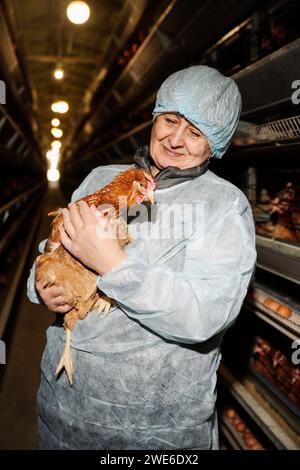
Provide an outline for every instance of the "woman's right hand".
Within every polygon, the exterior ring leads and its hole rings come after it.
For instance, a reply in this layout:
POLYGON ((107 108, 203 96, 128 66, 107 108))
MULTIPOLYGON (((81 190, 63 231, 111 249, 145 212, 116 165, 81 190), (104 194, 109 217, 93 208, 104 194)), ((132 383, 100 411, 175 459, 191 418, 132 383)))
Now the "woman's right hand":
POLYGON ((67 312, 72 309, 72 305, 68 304, 64 296, 62 287, 55 286, 55 285, 47 287, 43 287, 42 282, 36 282, 35 287, 37 292, 49 310, 54 312, 63 314, 67 312))

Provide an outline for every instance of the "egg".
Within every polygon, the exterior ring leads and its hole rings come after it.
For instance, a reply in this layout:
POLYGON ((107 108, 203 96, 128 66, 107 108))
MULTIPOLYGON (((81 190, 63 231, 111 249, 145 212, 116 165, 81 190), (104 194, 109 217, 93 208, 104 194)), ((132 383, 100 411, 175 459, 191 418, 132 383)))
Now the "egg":
POLYGON ((237 429, 238 426, 242 423, 241 419, 237 416, 233 419, 233 424, 236 429, 237 429))
POLYGON ((248 297, 254 300, 258 301, 260 300, 260 296, 261 296, 258 290, 253 288, 253 289, 250 290, 248 295, 250 296, 248 297))
POLYGON ((272 299, 269 298, 264 301, 264 305, 268 308, 276 312, 277 310, 280 306, 280 304, 276 301, 272 299))
POLYGON ((256 444, 252 445, 251 450, 264 450, 264 448, 257 442, 256 444))
POLYGON ((247 447, 252 448, 253 446, 258 444, 258 443, 255 437, 254 436, 250 437, 250 436, 246 438, 245 437, 244 441, 247 447))
POLYGON ((288 318, 292 315, 292 309, 284 305, 280 304, 278 308, 277 307, 277 312, 278 314, 288 318))
POLYGON ((246 430, 246 426, 244 422, 241 421, 236 427, 236 430, 241 433, 242 433, 246 430))
POLYGON ((233 143, 234 146, 239 146, 243 145, 243 139, 239 137, 235 137, 237 138, 234 138, 232 143, 233 143))
POLYGON ((234 409, 233 408, 229 408, 226 413, 226 416, 231 419, 233 419, 236 415, 236 413, 234 409))

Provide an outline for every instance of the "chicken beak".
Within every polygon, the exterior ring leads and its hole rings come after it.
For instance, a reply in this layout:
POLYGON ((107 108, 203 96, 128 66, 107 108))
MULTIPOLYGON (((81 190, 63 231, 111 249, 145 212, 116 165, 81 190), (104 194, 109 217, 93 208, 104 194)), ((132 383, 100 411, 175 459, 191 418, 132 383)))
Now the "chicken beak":
POLYGON ((148 190, 146 194, 147 194, 147 198, 151 203, 152 204, 156 203, 155 202, 155 200, 154 191, 148 190))

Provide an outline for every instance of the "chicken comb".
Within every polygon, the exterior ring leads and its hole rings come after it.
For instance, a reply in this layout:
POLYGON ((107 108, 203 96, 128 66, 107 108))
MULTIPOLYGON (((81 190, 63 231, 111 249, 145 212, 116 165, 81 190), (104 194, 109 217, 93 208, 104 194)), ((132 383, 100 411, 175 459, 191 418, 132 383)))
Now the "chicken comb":
POLYGON ((154 190, 156 186, 156 184, 154 178, 150 177, 152 176, 145 172, 144 171, 144 175, 147 181, 148 181, 147 188, 151 189, 149 190, 154 190))

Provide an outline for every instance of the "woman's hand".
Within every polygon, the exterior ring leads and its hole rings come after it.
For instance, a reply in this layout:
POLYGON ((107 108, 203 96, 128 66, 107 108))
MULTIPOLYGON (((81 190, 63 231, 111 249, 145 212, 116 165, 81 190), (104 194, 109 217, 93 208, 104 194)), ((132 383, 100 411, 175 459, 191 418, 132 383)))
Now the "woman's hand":
POLYGON ((115 235, 115 230, 111 230, 112 226, 110 226, 108 216, 98 211, 94 206, 89 206, 85 201, 81 201, 77 204, 69 204, 67 209, 63 209, 63 224, 60 228, 61 243, 67 250, 83 264, 100 275, 103 275, 120 264, 126 255, 119 245, 119 242, 115 235))
POLYGON ((41 282, 37 282, 35 286, 37 292, 49 310, 55 312, 64 314, 71 310, 72 305, 68 304, 63 294, 63 289, 54 285, 48 287, 44 287, 41 282))

